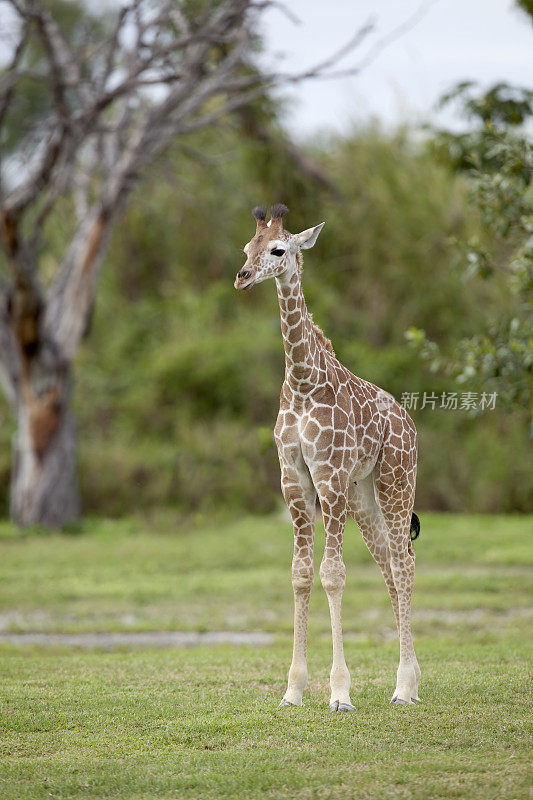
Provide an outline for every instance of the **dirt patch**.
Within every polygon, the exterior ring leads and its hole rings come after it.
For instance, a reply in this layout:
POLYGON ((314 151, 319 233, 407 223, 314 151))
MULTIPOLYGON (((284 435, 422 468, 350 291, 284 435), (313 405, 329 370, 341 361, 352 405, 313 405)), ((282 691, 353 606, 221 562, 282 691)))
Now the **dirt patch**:
POLYGON ((151 632, 125 632, 68 634, 36 632, 14 633, 0 632, 0 643, 7 643, 19 645, 33 644, 74 647, 86 649, 98 648, 103 649, 112 649, 121 647, 144 648, 156 647, 181 648, 205 645, 229 644, 234 645, 267 645, 273 641, 273 635, 261 632, 203 632, 153 631, 151 632))

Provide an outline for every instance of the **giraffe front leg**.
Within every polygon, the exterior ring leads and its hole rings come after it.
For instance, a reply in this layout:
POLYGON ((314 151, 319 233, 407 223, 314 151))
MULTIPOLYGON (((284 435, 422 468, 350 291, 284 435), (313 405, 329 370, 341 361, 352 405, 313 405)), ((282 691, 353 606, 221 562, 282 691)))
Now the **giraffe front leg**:
POLYGON ((330 710, 345 712, 355 710, 350 698, 350 691, 351 681, 350 674, 345 662, 343 647, 341 612, 342 596, 345 584, 345 566, 342 560, 338 562, 326 560, 321 563, 320 573, 321 581, 327 596, 330 610, 331 624, 332 631, 333 659, 330 675, 330 710))
POLYGON ((284 467, 282 471, 282 489, 293 521, 294 537, 294 549, 292 565, 292 581, 294 596, 294 633, 293 654, 288 676, 288 686, 280 706, 302 706, 302 697, 308 681, 307 660, 307 627, 310 596, 314 574, 313 561, 316 494, 311 482, 305 475, 300 475, 297 470, 284 467))
MULTIPOLYGON (((309 602, 313 578, 313 567, 303 566, 298 559, 293 560, 292 580, 294 595, 294 637, 292 661, 289 669, 287 690, 279 706, 301 706, 303 694, 308 682, 307 657, 307 629, 309 602)), ((300 537, 295 534, 295 541, 300 537)))
POLYGON ((320 569, 320 578, 328 599, 331 620, 333 659, 330 677, 331 696, 330 701, 330 710, 336 712, 346 712, 355 710, 350 698, 351 677, 344 658, 341 613, 342 597, 346 580, 346 570, 342 557, 343 536, 347 513, 346 484, 348 480, 340 475, 330 477, 326 484, 320 483, 317 487, 322 508, 325 528, 325 550, 320 569))

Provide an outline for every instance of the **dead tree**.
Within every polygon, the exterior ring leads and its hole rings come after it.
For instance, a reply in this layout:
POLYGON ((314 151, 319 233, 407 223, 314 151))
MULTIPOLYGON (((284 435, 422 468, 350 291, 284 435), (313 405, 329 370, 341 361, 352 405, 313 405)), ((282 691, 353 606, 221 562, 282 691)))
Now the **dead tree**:
POLYGON ((0 378, 17 423, 13 446, 11 513, 15 523, 60 526, 80 514, 76 474, 76 429, 70 406, 74 355, 87 327, 94 301, 101 264, 110 232, 137 178, 173 140, 211 125, 273 87, 331 73, 339 57, 357 45, 369 28, 365 28, 335 56, 299 75, 261 72, 251 66, 250 53, 257 19, 271 3, 242 0, 212 0, 196 5, 177 0, 131 0, 117 10, 102 40, 85 44, 71 41, 45 0, 3 0, 1 5, 9 7, 14 35, 9 62, 0 75, 0 132, 24 81, 41 85, 51 98, 49 110, 28 128, 14 152, 0 153, 0 234, 6 265, 0 276, 0 378), (43 227, 52 211, 65 202, 72 211, 72 233, 53 281, 45 286, 39 275, 39 254, 47 247, 43 227), (26 57, 29 48, 38 44, 42 56, 37 67, 26 57))

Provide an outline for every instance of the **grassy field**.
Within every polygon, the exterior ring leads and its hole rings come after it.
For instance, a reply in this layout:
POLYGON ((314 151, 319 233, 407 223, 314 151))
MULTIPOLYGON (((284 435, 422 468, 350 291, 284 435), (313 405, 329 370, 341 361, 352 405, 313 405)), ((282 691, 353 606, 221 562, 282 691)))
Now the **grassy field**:
MULTIPOLYGON (((417 550, 414 630, 422 675, 421 706, 396 709, 387 705, 395 683, 397 652, 392 615, 382 579, 352 524, 346 529, 345 550, 348 578, 344 607, 345 647, 357 711, 350 715, 331 715, 327 707, 330 652, 329 619, 326 599, 318 581, 311 602, 309 667, 310 683, 303 710, 278 710, 291 652, 292 592, 290 584, 291 527, 283 517, 195 525, 177 530, 172 514, 162 513, 152 518, 115 521, 88 520, 69 534, 18 533, 6 524, 0 527, 0 623, 4 631, 75 632, 185 630, 266 631, 274 634, 273 644, 262 647, 204 647, 176 650, 81 651, 58 647, 0 645, 1 704, 0 798, 33 798, 317 798, 486 798, 520 800, 529 796, 526 770, 531 700, 527 669, 531 614, 531 518, 424 515, 417 550)), ((320 559, 324 533, 319 527, 316 560, 320 559)))

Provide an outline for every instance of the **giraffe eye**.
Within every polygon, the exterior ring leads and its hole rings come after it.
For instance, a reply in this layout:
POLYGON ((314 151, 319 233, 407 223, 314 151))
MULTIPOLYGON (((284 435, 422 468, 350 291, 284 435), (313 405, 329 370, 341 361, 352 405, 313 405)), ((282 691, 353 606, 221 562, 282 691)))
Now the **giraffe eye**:
POLYGON ((271 254, 278 257, 282 256, 285 252, 285 250, 280 248, 278 248, 271 251, 271 254))

